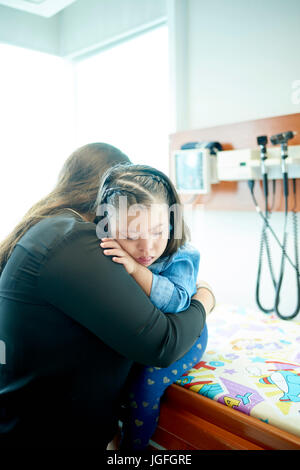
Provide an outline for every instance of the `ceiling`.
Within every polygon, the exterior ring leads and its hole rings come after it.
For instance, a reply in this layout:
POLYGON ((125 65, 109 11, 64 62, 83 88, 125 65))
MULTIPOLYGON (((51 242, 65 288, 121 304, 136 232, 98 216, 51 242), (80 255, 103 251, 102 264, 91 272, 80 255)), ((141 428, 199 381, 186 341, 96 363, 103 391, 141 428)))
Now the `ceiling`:
POLYGON ((15 9, 24 11, 44 17, 51 17, 71 4, 76 0, 0 0, 0 4, 15 9))

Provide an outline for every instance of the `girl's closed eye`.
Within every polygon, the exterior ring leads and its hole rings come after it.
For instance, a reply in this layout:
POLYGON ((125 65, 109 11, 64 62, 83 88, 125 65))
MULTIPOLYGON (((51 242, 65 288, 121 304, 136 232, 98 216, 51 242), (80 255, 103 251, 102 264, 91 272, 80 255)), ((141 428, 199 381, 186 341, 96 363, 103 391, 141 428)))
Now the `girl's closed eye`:
MULTIPOLYGON (((129 234, 126 236, 124 236, 124 238, 130 241, 135 241, 139 239, 140 238, 144 238, 139 234, 129 234)), ((159 231, 161 232, 150 233, 152 234, 148 237, 151 238, 160 238, 162 236, 163 232, 164 231, 159 231)))
POLYGON ((118 233, 120 234, 116 237, 123 240, 133 241, 131 240, 137 240, 139 237, 139 235, 135 234, 129 234, 122 232, 124 233, 118 233))
POLYGON ((135 241, 139 239, 140 237, 140 235, 138 234, 128 234, 126 237, 127 240, 131 241, 135 241))
POLYGON ((162 231, 158 232, 152 233, 152 237, 154 238, 158 238, 162 236, 163 232, 164 231, 162 231))

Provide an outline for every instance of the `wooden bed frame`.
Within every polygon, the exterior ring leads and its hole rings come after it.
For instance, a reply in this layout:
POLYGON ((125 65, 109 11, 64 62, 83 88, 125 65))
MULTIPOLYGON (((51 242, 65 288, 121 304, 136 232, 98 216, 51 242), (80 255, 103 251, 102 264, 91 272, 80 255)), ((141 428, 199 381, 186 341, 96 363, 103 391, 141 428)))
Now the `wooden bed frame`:
POLYGON ((168 388, 162 400, 159 423, 156 431, 152 439, 153 443, 152 449, 156 449, 155 443, 167 450, 300 450, 300 438, 287 432, 245 414, 187 389, 175 384, 168 388))
MULTIPOLYGON (((157 445, 167 450, 300 450, 300 437, 296 436, 213 400, 175 384, 168 388, 162 400, 160 417, 157 429, 152 439, 154 450, 157 445)), ((253 148, 257 147, 256 136, 261 135, 271 135, 288 130, 297 131, 298 135, 289 144, 294 145, 300 145, 300 113, 257 120, 205 129, 180 132, 170 136, 170 152, 179 149, 182 144, 191 141, 218 141, 222 144, 224 149, 253 148)), ((213 186, 211 194, 199 196, 194 204, 203 203, 208 210, 255 210, 250 197, 246 182, 224 182, 213 186)), ((275 210, 283 210, 283 200, 279 199, 275 205, 275 210)), ((297 180, 297 188, 299 193, 300 180, 297 180)), ((260 195, 256 194, 259 201, 260 195)))

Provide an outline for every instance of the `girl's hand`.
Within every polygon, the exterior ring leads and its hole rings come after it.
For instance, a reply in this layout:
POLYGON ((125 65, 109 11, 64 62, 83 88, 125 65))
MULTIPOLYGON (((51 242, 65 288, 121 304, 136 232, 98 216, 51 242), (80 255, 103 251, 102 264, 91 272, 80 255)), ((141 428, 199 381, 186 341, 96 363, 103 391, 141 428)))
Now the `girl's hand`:
POLYGON ((134 274, 136 270, 138 265, 137 261, 132 257, 124 250, 120 246, 118 242, 114 239, 110 238, 102 238, 101 241, 100 246, 104 249, 103 253, 108 256, 112 256, 112 260, 117 263, 123 264, 126 270, 130 275, 134 274))

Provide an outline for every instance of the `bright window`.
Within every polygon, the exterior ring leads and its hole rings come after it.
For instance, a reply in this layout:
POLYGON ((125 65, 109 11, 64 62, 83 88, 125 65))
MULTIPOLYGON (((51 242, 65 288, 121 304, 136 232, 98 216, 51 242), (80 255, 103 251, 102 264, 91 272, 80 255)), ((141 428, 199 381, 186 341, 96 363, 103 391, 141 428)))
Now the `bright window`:
POLYGON ((169 98, 168 89, 168 40, 167 27, 163 26, 138 36, 83 60, 72 63, 51 55, 3 44, 0 44, 0 124, 1 128, 0 151, 0 208, 1 212, 0 241, 10 232, 31 206, 51 191, 56 182, 58 174, 65 160, 77 147, 92 142, 106 142, 118 147, 129 156, 132 162, 152 165, 168 173, 169 98))
POLYGON ((59 171, 64 161, 74 148, 72 120, 73 98, 71 87, 72 74, 67 64, 61 59, 53 56, 8 45, 0 44, 0 61, 1 65, 0 82, 0 127, 1 131, 0 148, 0 208, 1 212, 0 239, 4 238, 20 220, 30 207, 49 192, 55 184, 59 171))
POLYGON ((169 98, 168 47, 168 33, 167 26, 162 26, 149 32, 142 34, 90 57, 77 63, 75 67, 77 98, 77 146, 90 142, 106 142, 116 146, 128 155, 132 162, 148 164, 168 173, 169 98))

